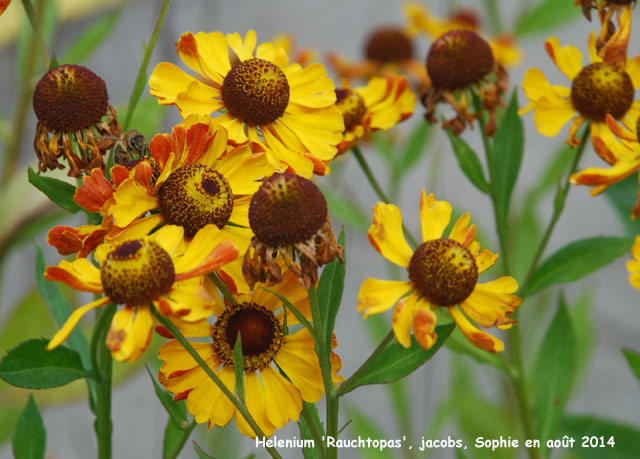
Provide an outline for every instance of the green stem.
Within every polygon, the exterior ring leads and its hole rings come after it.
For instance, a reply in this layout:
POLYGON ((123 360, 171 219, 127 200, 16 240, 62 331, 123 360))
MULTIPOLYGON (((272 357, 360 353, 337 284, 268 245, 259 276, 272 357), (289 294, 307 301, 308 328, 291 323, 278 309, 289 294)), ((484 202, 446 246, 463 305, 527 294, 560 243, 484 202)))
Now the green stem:
MULTIPOLYGON (((176 446, 170 453, 165 456, 165 459, 175 459, 183 449, 186 442, 190 436, 192 431, 198 425, 194 419, 183 431, 183 434, 179 442, 176 446)), ((171 420, 168 422, 172 422, 171 420)))
MULTIPOLYGON (((324 331, 324 325, 318 303, 317 294, 314 284, 308 288, 308 292, 314 327, 316 330, 316 351, 320 366, 325 389, 326 399, 326 431, 327 437, 337 438, 338 428, 338 421, 339 401, 336 388, 333 382, 332 375, 330 357, 330 349, 325 348, 324 331)), ((335 446, 327 449, 327 458, 337 458, 337 449, 335 446)))
POLYGON ((222 293, 224 298, 232 305, 236 305, 237 303, 235 299, 226 286, 220 279, 216 273, 213 272, 209 274, 209 278, 213 281, 218 290, 222 293))
POLYGON ((49 70, 50 62, 48 54, 41 29, 39 23, 37 16, 33 7, 30 0, 21 0, 27 17, 29 21, 36 39, 36 43, 42 56, 45 69, 49 70))
POLYGON ((117 309, 116 305, 112 303, 100 309, 90 344, 92 365, 97 377, 96 393, 96 420, 94 426, 98 441, 98 459, 110 459, 112 455, 112 433, 111 406, 112 384, 112 358, 110 350, 106 347, 105 343, 112 319, 117 309))
POLYGON ((134 111, 138 103, 145 85, 147 77, 147 68, 156 43, 158 38, 170 4, 172 0, 164 0, 157 20, 148 45, 145 50, 138 74, 130 97, 127 111, 123 125, 123 131, 127 131, 134 111))
POLYGON ((345 394, 349 388, 351 384, 370 364, 374 359, 389 343, 393 339, 394 335, 393 329, 389 331, 389 332, 374 351, 360 367, 346 380, 341 384, 337 392, 338 397, 339 397, 345 394))
MULTIPOLYGON (((266 436, 260 428, 249 412, 245 404, 239 401, 229 390, 222 381, 200 356, 186 339, 177 327, 169 319, 158 312, 153 304, 149 304, 149 309, 156 318, 173 336, 178 341, 222 392, 242 415, 255 433, 257 437, 261 437, 266 438, 266 436)), ((274 447, 266 447, 266 449, 272 457, 282 459, 280 455, 274 447)))
POLYGON ((322 440, 322 436, 314 418, 309 409, 308 405, 304 401, 302 407, 302 416, 307 425, 314 440, 316 447, 319 447, 322 457, 326 459, 326 448, 324 443, 322 440))
MULTIPOLYGON (((357 161, 375 192, 380 200, 387 204, 391 203, 391 201, 382 189, 372 172, 361 151, 357 145, 354 145, 351 149, 357 161)), ((403 230, 407 238, 414 248, 419 245, 416 240, 403 223, 403 230)))

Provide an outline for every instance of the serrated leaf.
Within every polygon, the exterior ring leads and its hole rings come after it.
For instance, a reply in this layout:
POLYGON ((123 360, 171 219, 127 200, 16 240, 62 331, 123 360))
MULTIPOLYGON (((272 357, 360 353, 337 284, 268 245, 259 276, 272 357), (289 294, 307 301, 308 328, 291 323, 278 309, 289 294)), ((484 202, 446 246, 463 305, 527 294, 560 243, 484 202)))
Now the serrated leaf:
POLYGON ((582 436, 593 437, 604 437, 605 447, 590 448, 574 447, 572 451, 580 458, 587 459, 600 459, 604 457, 608 459, 636 459, 638 456, 638 440, 640 437, 640 432, 637 428, 619 423, 615 421, 593 417, 579 416, 566 416, 563 422, 562 428, 560 433, 568 435, 576 438, 576 443, 581 444, 582 436), (610 438, 614 438, 615 446, 611 447, 606 443, 610 438))
POLYGON ((493 168, 496 191, 496 203, 498 214, 503 221, 507 218, 510 200, 520 169, 524 147, 524 130, 522 121, 518 114, 518 104, 517 91, 514 91, 507 108, 498 127, 494 137, 491 155, 493 164, 488 166, 493 168))
POLYGON ((172 394, 165 390, 163 386, 158 382, 156 378, 151 372, 148 366, 145 366, 154 387, 155 392, 159 400, 169 415, 170 419, 177 429, 184 430, 187 424, 187 415, 184 401, 174 401, 172 394))
POLYGON ((191 443, 193 443, 194 449, 199 459, 216 459, 212 456, 207 453, 194 441, 191 443))
POLYGON ((543 262, 537 269, 527 289, 522 295, 527 296, 551 285, 565 284, 579 279, 605 266, 621 256, 628 253, 633 243, 633 238, 609 237, 595 237, 575 241, 561 248, 543 262))
MULTIPOLYGON (((369 438, 376 439, 389 438, 385 431, 366 413, 353 404, 349 404, 346 411, 348 416, 352 421, 350 428, 353 433, 353 437, 369 438)), ((364 459, 372 458, 375 459, 393 459, 393 455, 389 449, 369 448, 358 448, 359 455, 364 459)))
POLYGON ((537 34, 556 28, 571 21, 579 18, 581 14, 581 8, 574 6, 574 1, 542 0, 531 7, 527 9, 524 13, 518 20, 515 27, 515 32, 517 36, 523 36, 537 34))
POLYGON ((451 131, 447 129, 447 135, 449 139, 455 155, 461 168, 472 184, 485 193, 489 193, 490 187, 485 178, 485 177, 482 165, 475 151, 461 138, 453 135, 451 131))
POLYGON ((31 339, 20 344, 7 352, 0 362, 0 378, 17 387, 35 389, 42 389, 61 386, 77 379, 90 376, 84 369, 79 355, 74 351, 62 346, 47 352, 45 348, 49 341, 45 339, 31 339))
POLYGON ((341 195, 332 191, 325 187, 321 187, 321 190, 326 199, 330 215, 346 225, 358 230, 365 231, 370 227, 370 218, 354 203, 346 199, 341 195))
POLYGON ((607 188, 604 194, 613 205, 620 220, 629 235, 635 235, 640 234, 640 218, 635 220, 631 220, 631 210, 635 205, 638 198, 638 178, 637 174, 632 174, 631 176, 607 188))
MULTIPOLYGON (((318 283, 317 292, 318 304, 324 331, 325 349, 330 349, 331 339, 335 323, 335 319, 340 306, 344 289, 344 280, 346 272, 346 253, 343 252, 344 264, 336 258, 324 268, 318 283)), ((338 241, 339 245, 346 249, 344 229, 340 233, 338 241)))
POLYGON ((433 131, 431 124, 421 121, 415 127, 410 136, 405 148, 399 161, 394 162, 394 174, 399 177, 403 176, 407 172, 413 167, 420 158, 425 150, 425 147, 429 140, 433 131))
POLYGON ((28 181, 45 194, 49 199, 62 208, 74 214, 82 208, 72 200, 76 189, 73 185, 54 178, 41 176, 36 173, 30 168, 28 170, 28 181))
POLYGON ((635 375, 637 380, 640 381, 640 354, 636 351, 629 349, 623 349, 622 351, 630 367, 635 375))
POLYGON ((397 342, 393 342, 380 352, 359 375, 339 386, 338 391, 339 395, 343 395, 363 385, 390 383, 410 374, 430 359, 445 342, 455 327, 454 323, 436 327, 437 339, 433 346, 428 350, 423 349, 413 337, 411 347, 405 348, 397 342))
POLYGON ((535 401, 537 426, 536 431, 536 437, 542 441, 543 449, 547 439, 554 438, 559 428, 575 375, 576 343, 572 325, 563 295, 561 296, 558 305, 557 311, 550 325, 536 359, 532 373, 532 384, 535 401))
POLYGON ((12 439, 12 449, 15 459, 40 459, 44 458, 46 442, 46 433, 44 425, 36 404, 31 394, 24 410, 20 416, 17 423, 15 433, 12 439))
POLYGON ((95 53, 104 42, 110 35, 120 19, 122 7, 118 7, 113 11, 101 17, 84 29, 80 35, 66 51, 59 61, 66 64, 78 64, 85 60, 95 53))

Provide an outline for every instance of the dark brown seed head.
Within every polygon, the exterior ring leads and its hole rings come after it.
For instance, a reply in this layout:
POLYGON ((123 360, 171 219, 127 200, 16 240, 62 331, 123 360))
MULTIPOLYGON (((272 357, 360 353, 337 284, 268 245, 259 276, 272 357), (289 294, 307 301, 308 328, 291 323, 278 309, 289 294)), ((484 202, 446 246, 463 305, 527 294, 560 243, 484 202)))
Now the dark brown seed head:
POLYGON ((410 39, 401 29, 394 27, 383 27, 375 30, 366 41, 365 54, 368 60, 384 62, 400 62, 412 59, 413 55, 413 45, 410 39))

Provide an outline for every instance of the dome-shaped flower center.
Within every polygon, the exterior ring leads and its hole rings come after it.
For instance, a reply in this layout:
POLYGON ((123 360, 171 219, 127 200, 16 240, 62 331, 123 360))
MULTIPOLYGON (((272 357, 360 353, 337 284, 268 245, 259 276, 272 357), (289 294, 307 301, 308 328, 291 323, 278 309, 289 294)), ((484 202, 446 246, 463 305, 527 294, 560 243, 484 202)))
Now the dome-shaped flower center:
POLYGON ((181 167, 172 172, 169 177, 160 188, 158 194, 161 212, 167 222, 184 227, 185 237, 192 237, 207 224, 214 224, 219 228, 224 227, 231 216, 234 204, 232 191, 228 182, 223 175, 208 167, 200 164, 190 164, 181 167))
POLYGON ((147 240, 131 240, 123 243, 108 254, 100 269, 101 282, 106 295, 115 303, 133 305, 145 305, 170 290, 175 278, 174 266, 170 255, 157 243, 147 240))
POLYGON ((465 300, 474 290, 478 277, 478 272, 475 259, 467 249, 457 242, 451 239, 436 239, 425 242, 417 248, 411 259, 409 267, 409 278, 414 284, 419 293, 429 299, 433 304, 441 306, 453 306, 465 300))
POLYGON ((616 119, 622 118, 632 105, 635 91, 630 77, 625 70, 619 70, 612 66, 604 63, 592 63, 582 69, 573 81, 571 92, 571 98, 573 106, 581 115, 593 121, 604 122, 608 113, 616 119))
POLYGON ((345 132, 350 131, 361 123, 366 112, 366 108, 362 97, 358 93, 347 88, 335 90, 336 96, 336 104, 340 109, 344 118, 345 132))
POLYGON ((235 116, 249 125, 267 125, 281 117, 288 105, 290 92, 289 83, 284 73, 278 66, 264 59, 253 58, 234 65, 225 78, 222 87, 222 98, 231 115, 235 116))
POLYGON ((262 306, 251 303, 240 303, 226 309, 216 322, 214 326, 213 339, 213 348, 225 365, 234 366, 234 347, 239 333, 240 334, 245 371, 255 371, 268 365, 276 356, 283 342, 283 336, 282 327, 272 312, 262 306))
POLYGON ((274 247, 284 246, 306 241, 319 231, 327 219, 327 205, 324 197, 318 188, 312 181, 293 174, 274 174, 262 184, 252 198, 249 209, 249 220, 250 226, 259 241, 274 247))
POLYGON ((39 122, 52 131, 61 132, 72 132, 87 128, 99 122, 108 109, 108 95, 105 82, 93 72, 85 67, 77 65, 62 65, 46 73, 40 80, 35 89, 33 99, 33 108, 39 122))
POLYGON ((434 87, 451 90, 461 89, 479 82, 493 70, 494 58, 490 45, 476 33, 470 30, 452 30, 439 37, 432 45, 428 53, 426 63, 427 71, 434 87))
POLYGON ((382 62, 399 62, 411 59, 413 56, 413 45, 409 37, 401 30, 395 27, 384 27, 376 30, 370 35, 366 43, 365 54, 367 59, 382 62))

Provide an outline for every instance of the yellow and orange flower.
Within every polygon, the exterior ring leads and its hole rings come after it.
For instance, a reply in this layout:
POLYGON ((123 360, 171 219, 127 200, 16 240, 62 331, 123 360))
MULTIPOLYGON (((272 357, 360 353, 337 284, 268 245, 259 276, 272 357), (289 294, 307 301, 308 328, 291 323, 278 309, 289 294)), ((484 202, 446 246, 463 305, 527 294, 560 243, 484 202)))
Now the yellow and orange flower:
POLYGON ((152 95, 156 96, 160 104, 169 105, 175 104, 184 118, 190 115, 212 115, 215 122, 227 128, 230 140, 239 144, 249 140, 265 145, 270 160, 275 167, 281 170, 289 169, 307 177, 314 173, 323 175, 328 172, 328 164, 335 156, 343 127, 342 118, 335 104, 334 85, 321 64, 315 63, 303 68, 298 64, 290 64, 286 52, 270 43, 263 43, 256 48, 257 40, 255 32, 251 29, 243 40, 238 33, 224 35, 219 32, 193 34, 189 32, 182 35, 176 46, 179 56, 187 66, 197 73, 197 77, 191 76, 173 64, 164 62, 157 65, 149 80, 152 95), (237 56, 238 63, 232 66, 229 57, 229 49, 237 56), (211 114, 225 111, 217 116, 211 114))
POLYGON ((517 281, 508 275, 483 284, 477 283, 478 276, 494 264, 499 256, 485 249, 480 251, 480 245, 476 240, 476 225, 469 225, 469 213, 458 219, 447 238, 442 237, 443 230, 449 225, 452 210, 449 203, 436 200, 432 193, 427 196, 423 189, 420 204, 420 217, 423 243, 415 250, 411 249, 403 236, 401 211, 392 204, 378 203, 374 209, 373 223, 368 232, 369 241, 380 254, 390 261, 407 269, 409 281, 392 281, 367 278, 360 288, 357 307, 366 316, 381 313, 395 306, 393 317, 393 328, 397 341, 405 347, 411 346, 411 329, 419 344, 426 349, 432 347, 437 337, 435 332, 436 318, 434 309, 438 307, 447 308, 453 319, 467 338, 478 348, 495 353, 505 349, 502 341, 474 326, 469 319, 485 328, 496 327, 502 329, 510 328, 514 322, 509 316, 523 301, 513 294, 518 288, 517 281))
POLYGON ((596 44, 598 51, 598 55, 602 57, 603 61, 611 65, 615 65, 624 64, 627 57, 627 50, 629 41, 632 22, 632 7, 635 0, 619 0, 615 1, 605 0, 576 0, 576 5, 581 4, 584 15, 591 21, 591 9, 597 9, 601 27, 596 44), (613 20, 614 12, 617 18, 618 26, 617 30, 613 20))
MULTIPOLYGON (((297 421, 304 402, 315 403, 322 398, 324 387, 318 360, 314 350, 315 343, 308 330, 304 328, 294 333, 286 334, 284 324, 290 325, 297 322, 291 313, 283 310, 281 301, 274 295, 267 292, 258 285, 252 294, 234 294, 235 304, 217 304, 214 314, 218 317, 214 325, 205 321, 195 324, 175 322, 188 338, 206 338, 190 343, 233 394, 235 390, 234 347, 236 339, 240 333, 243 351, 245 399, 249 412, 265 435, 269 436, 292 420, 297 421)), ((175 340, 162 345, 158 356, 164 363, 159 370, 159 379, 168 391, 175 394, 174 400, 186 399, 188 408, 198 423, 208 422, 209 427, 226 425, 233 416, 240 432, 251 437, 256 436, 244 418, 182 346, 175 340)), ((283 295, 306 316, 310 316, 309 302, 306 290, 299 285, 293 272, 284 272, 283 281, 273 289, 283 295)), ((340 358, 332 352, 331 363, 334 384, 344 379, 336 374, 341 366, 340 358)), ((160 327, 158 331, 168 337, 166 329, 160 327)), ((337 344, 334 338, 332 348, 337 344)))
POLYGON ((529 103, 518 112, 523 114, 533 110, 536 127, 541 134, 551 137, 556 136, 566 123, 573 119, 570 129, 568 143, 575 146, 579 144, 576 133, 581 124, 587 121, 591 122, 591 132, 594 148, 599 156, 610 164, 616 163, 620 158, 619 153, 608 146, 618 143, 606 120, 608 114, 630 130, 635 130, 635 123, 640 113, 640 101, 634 101, 635 90, 640 86, 640 58, 626 59, 623 65, 616 67, 606 63, 598 56, 595 45, 595 36, 592 32, 589 43, 591 63, 582 68, 582 55, 578 48, 572 45, 561 47, 558 38, 552 37, 545 41, 545 49, 559 68, 572 82, 571 88, 550 84, 540 69, 534 68, 528 70, 525 74, 522 85, 529 103))
POLYGON ((45 278, 51 281, 61 281, 74 289, 104 296, 75 310, 48 344, 47 349, 56 348, 67 338, 82 317, 89 311, 111 302, 125 305, 113 317, 106 344, 117 361, 135 361, 148 346, 155 320, 149 308, 152 303, 164 316, 177 317, 190 322, 200 321, 207 318, 213 311, 219 298, 212 296, 204 286, 203 275, 219 268, 237 258, 238 250, 233 242, 225 238, 224 234, 213 225, 208 225, 200 231, 186 247, 181 226, 167 225, 147 237, 148 229, 142 225, 127 232, 127 239, 115 239, 112 244, 103 244, 95 250, 95 257, 100 267, 93 266, 86 257, 70 262, 63 260, 56 266, 46 267, 45 278))
POLYGON ((627 261, 627 269, 630 273, 629 277, 629 281, 632 286, 640 290, 640 236, 636 236, 634 244, 631 250, 631 253, 634 259, 627 261))
POLYGON ((384 77, 372 77, 366 86, 352 89, 347 86, 336 90, 337 100, 336 104, 340 109, 344 117, 345 129, 343 139, 338 148, 340 154, 357 143, 359 139, 368 136, 372 131, 389 129, 411 116, 415 107, 416 99, 415 94, 411 91, 408 79, 404 76, 388 75, 384 77))

